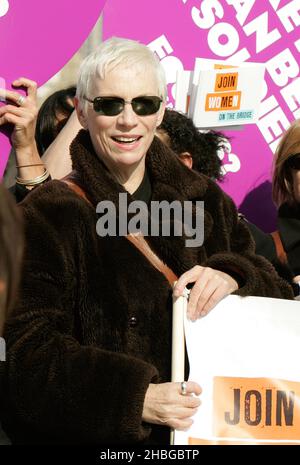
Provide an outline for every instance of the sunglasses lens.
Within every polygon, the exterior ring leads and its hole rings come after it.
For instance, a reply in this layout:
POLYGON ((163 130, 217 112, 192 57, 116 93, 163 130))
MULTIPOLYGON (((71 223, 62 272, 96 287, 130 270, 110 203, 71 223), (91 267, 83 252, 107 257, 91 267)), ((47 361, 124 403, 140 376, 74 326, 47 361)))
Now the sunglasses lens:
POLYGON ((122 99, 107 97, 109 98, 102 97, 98 97, 100 98, 95 98, 94 103, 94 110, 98 113, 108 116, 115 116, 119 114, 123 111, 124 105, 124 100, 122 99))
POLYGON ((162 100, 158 97, 152 96, 154 97, 138 97, 133 99, 132 102, 132 106, 135 113, 140 116, 144 116, 151 115, 157 113, 160 107, 161 101, 162 100))
MULTIPOLYGON (((98 97, 94 99, 93 104, 94 111, 100 114, 107 116, 115 116, 119 114, 123 111, 125 103, 124 99, 116 97, 98 97)), ((152 96, 147 96, 143 97, 139 97, 135 98, 131 101, 132 107, 135 113, 140 116, 144 116, 151 115, 157 113, 160 107, 161 101, 160 97, 152 96)))

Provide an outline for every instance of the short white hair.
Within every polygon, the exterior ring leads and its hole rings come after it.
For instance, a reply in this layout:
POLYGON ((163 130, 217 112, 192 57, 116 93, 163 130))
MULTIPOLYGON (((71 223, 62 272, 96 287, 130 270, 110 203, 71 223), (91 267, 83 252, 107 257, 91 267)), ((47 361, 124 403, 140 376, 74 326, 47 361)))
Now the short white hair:
POLYGON ((147 67, 153 70, 156 75, 158 88, 159 97, 166 101, 167 95, 167 90, 166 79, 164 69, 156 55, 145 45, 133 40, 115 37, 112 37, 104 42, 93 52, 84 59, 80 67, 76 94, 81 106, 85 109, 85 102, 84 97, 91 98, 90 93, 93 81, 96 79, 105 79, 106 73, 111 70, 119 66, 129 67, 136 66, 140 67, 145 72, 147 72, 147 67))

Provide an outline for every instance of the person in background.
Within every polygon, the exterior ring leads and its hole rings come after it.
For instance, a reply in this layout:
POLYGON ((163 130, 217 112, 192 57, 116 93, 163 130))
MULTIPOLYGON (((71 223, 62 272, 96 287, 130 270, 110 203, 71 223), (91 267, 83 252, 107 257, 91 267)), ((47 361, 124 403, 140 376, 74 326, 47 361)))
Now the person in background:
POLYGON ((218 155, 224 135, 214 131, 200 132, 195 126, 192 120, 185 115, 174 110, 166 109, 163 120, 155 134, 169 147, 173 150, 184 164, 188 167, 215 180, 222 180, 222 163, 218 155))
MULTIPOLYGON (((73 140, 82 128, 77 116, 77 112, 71 109, 71 103, 68 111, 70 111, 68 115, 66 110, 66 117, 63 121, 63 127, 61 122, 58 126, 56 120, 52 118, 52 127, 56 129, 52 131, 52 135, 56 134, 56 135, 43 153, 42 159, 51 174, 52 179, 62 179, 72 171, 72 163, 70 155, 70 146, 73 140)), ((42 111, 40 119, 42 120, 46 113, 42 111)), ((68 92, 75 88, 71 88, 66 90, 68 92)), ((56 97, 57 98, 59 94, 57 92, 56 97)), ((67 100, 70 102, 70 98, 67 100)))
MULTIPOLYGON (((225 136, 221 133, 210 132, 204 133, 200 133, 190 118, 174 110, 167 109, 164 116, 163 122, 157 131, 157 135, 167 146, 171 148, 185 165, 189 168, 217 180, 222 180, 222 168, 218 153, 223 143, 225 136)), ((249 221, 241 214, 239 214, 240 221, 246 224, 255 242, 255 249, 257 254, 265 257, 272 263, 279 275, 289 283, 293 288, 295 297, 299 295, 299 285, 295 283, 299 278, 294 276, 294 272, 287 260, 281 260, 277 254, 274 240, 271 234, 266 233, 249 221)), ((296 183, 296 190, 290 186, 288 192, 297 192, 297 181, 296 183)), ((286 189, 287 183, 283 181, 281 189, 286 189)), ((299 237, 298 228, 295 233, 295 237, 299 237)), ((288 179, 292 179, 291 173, 288 179)), ((294 199, 294 195, 290 198, 294 199)), ((299 263, 299 257, 297 261, 299 263)))
POLYGON ((76 92, 76 86, 72 86, 65 89, 59 90, 50 95, 44 102, 38 111, 35 136, 38 151, 41 157, 56 138, 61 130, 65 125, 74 110, 74 100, 76 92))
MULTIPOLYGON (((3 335, 3 330, 5 321, 14 304, 18 286, 23 250, 23 226, 20 213, 17 209, 12 197, 1 183, 0 186, 0 339, 3 335)), ((1 338, 0 342, 0 371, 5 363, 5 342, 1 338)), ((0 445, 8 445, 10 442, 3 430, 0 422, 0 445)), ((2 395, 1 376, 0 379, 0 399, 2 399, 2 395)), ((0 421, 1 419, 1 410, 0 412, 0 421)))
MULTIPOLYGON (((35 82, 25 78, 21 78, 13 83, 15 88, 22 87, 27 89, 27 98, 16 91, 5 91, 5 98, 8 104, 0 108, 0 126, 9 123, 14 124, 14 130, 11 137, 14 149, 10 158, 15 160, 17 170, 16 183, 9 189, 18 202, 24 199, 31 189, 51 180, 51 175, 46 162, 42 157, 44 153, 53 142, 71 115, 74 109, 74 98, 76 90, 75 86, 60 90, 49 96, 42 105, 39 111, 37 111, 37 100, 36 95, 37 85, 35 82)), ((63 164, 63 156, 60 163, 63 164)))
POLYGON ((50 175, 39 155, 35 139, 35 130, 37 114, 37 105, 36 101, 37 85, 34 81, 22 77, 12 82, 13 86, 16 90, 4 90, 4 97, 6 104, 0 107, 0 127, 8 124, 13 125, 13 130, 11 134, 11 140, 14 150, 17 173, 16 180, 16 185, 10 190, 15 196, 18 202, 26 195, 28 191, 48 180, 50 175), (26 96, 20 94, 16 89, 21 88, 26 89, 26 96))
POLYGON ((273 180, 273 199, 278 209, 278 230, 271 234, 275 243, 277 255, 282 264, 287 264, 292 271, 295 283, 300 289, 300 119, 297 119, 290 127, 283 136, 277 148, 274 161, 273 180))
POLYGON ((12 197, 0 183, 0 337, 3 333, 4 322, 14 303, 18 285, 23 247, 23 229, 20 211, 18 211, 12 197))

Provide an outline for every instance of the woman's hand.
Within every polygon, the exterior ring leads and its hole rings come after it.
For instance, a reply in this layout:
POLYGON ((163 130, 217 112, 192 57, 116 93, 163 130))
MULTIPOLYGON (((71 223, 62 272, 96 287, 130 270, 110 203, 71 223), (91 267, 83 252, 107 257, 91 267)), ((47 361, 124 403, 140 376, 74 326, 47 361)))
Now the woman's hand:
POLYGON ((238 283, 229 275, 223 272, 207 267, 203 267, 197 265, 185 273, 178 279, 173 292, 175 297, 178 297, 183 294, 184 288, 191 283, 195 283, 190 293, 187 312, 189 319, 193 321, 200 317, 203 317, 225 297, 238 289, 238 283))
POLYGON ((150 384, 146 393, 142 417, 143 421, 154 424, 165 425, 178 430, 183 430, 187 429, 192 425, 193 421, 191 418, 196 412, 201 403, 200 399, 198 397, 201 393, 201 387, 196 383, 189 380, 186 384, 187 395, 181 395, 181 383, 172 382, 159 384, 150 384))
POLYGON ((36 82, 30 80, 22 77, 12 83, 15 88, 22 87, 27 87, 27 95, 21 103, 20 100, 21 94, 16 91, 5 90, 5 98, 9 104, 0 107, 0 125, 8 123, 13 124, 14 128, 11 137, 12 143, 16 151, 27 151, 32 148, 33 144, 35 147, 35 135, 36 119, 38 111, 37 106, 37 86, 36 82))
MULTIPOLYGON (((21 94, 16 91, 5 90, 5 100, 9 102, 7 105, 0 107, 0 126, 8 123, 15 126, 11 135, 11 140, 15 153, 18 177, 28 180, 37 178, 45 173, 45 168, 40 158, 37 148, 35 138, 35 133, 37 114, 37 86, 36 82, 30 80, 22 77, 12 83, 15 88, 23 87, 27 88, 27 96, 20 99, 21 94)), ((32 189, 32 186, 27 186, 27 189, 32 189)))

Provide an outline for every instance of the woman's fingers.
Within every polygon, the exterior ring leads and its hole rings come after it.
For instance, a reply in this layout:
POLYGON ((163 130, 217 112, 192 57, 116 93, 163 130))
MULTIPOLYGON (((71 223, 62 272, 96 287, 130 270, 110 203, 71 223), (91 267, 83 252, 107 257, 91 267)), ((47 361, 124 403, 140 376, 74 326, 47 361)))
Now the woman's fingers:
POLYGON ((231 276, 224 272, 207 267, 195 266, 180 277, 173 291, 175 296, 179 296, 183 294, 184 288, 188 285, 186 284, 195 283, 190 293, 188 302, 187 315, 193 321, 200 317, 204 316, 222 300, 226 296, 238 289, 238 284, 231 276))
POLYGON ((29 99, 35 100, 37 95, 37 84, 36 82, 26 78, 22 77, 20 77, 20 78, 16 80, 11 84, 15 87, 26 87, 27 89, 27 95, 29 99))
POLYGON ((22 77, 12 82, 13 87, 26 87, 27 96, 25 96, 15 90, 10 90, 6 89, 2 91, 3 97, 4 95, 5 100, 10 101, 17 105, 21 107, 26 107, 36 103, 37 91, 37 83, 27 78, 22 77), (24 98, 20 100, 20 97, 24 98))
POLYGON ((10 113, 5 113, 4 115, 0 115, 0 126, 4 125, 5 124, 10 124, 17 125, 19 121, 18 117, 10 113))
POLYGON ((200 273, 190 293, 188 302, 187 313, 188 318, 192 320, 196 320, 200 315, 202 308, 206 302, 207 294, 211 294, 211 290, 209 286, 209 277, 205 273, 205 269, 203 268, 200 273))
POLYGON ((202 301, 198 311, 198 317, 203 317, 207 315, 225 296, 229 295, 228 289, 223 285, 221 285, 221 286, 214 289, 207 297, 205 295, 203 300, 204 301, 202 301))
POLYGON ((198 408, 193 409, 179 408, 178 408, 174 414, 171 413, 164 418, 162 418, 161 423, 168 424, 166 425, 171 426, 172 419, 173 420, 180 420, 178 421, 186 420, 190 420, 197 413, 198 409, 198 408))
MULTIPOLYGON (((35 140, 35 131, 37 111, 36 101, 31 99, 30 97, 25 98, 24 104, 18 106, 18 100, 21 95, 13 91, 6 91, 6 98, 10 103, 1 107, 0 108, 0 125, 9 124, 14 125, 13 131, 11 137, 12 142, 16 151, 17 156, 26 151, 26 158, 29 151, 35 153, 36 149, 35 140)), ((24 164, 23 162, 18 164, 24 164)))
POLYGON ((177 389, 179 394, 181 394, 183 398, 194 399, 198 402, 197 397, 191 397, 192 394, 196 395, 194 396, 199 396, 202 392, 202 390, 199 384, 195 382, 191 381, 186 381, 185 383, 185 387, 186 395, 182 395, 182 383, 176 383, 178 389, 177 389))
MULTIPOLYGON (((9 102, 11 102, 15 104, 16 105, 18 105, 18 102, 21 96, 21 94, 15 91, 11 90, 9 90, 5 89, 3 92, 4 99, 9 102)), ((25 100, 24 101, 25 103, 26 98, 24 95, 25 100)))
POLYGON ((191 320, 196 320, 197 318, 205 316, 212 308, 216 306, 219 301, 224 297, 229 294, 229 289, 224 279, 216 274, 209 274, 203 278, 203 284, 200 289, 200 292, 197 292, 198 288, 192 290, 191 295, 195 292, 195 296, 194 300, 197 300, 196 306, 195 304, 191 310, 188 304, 188 314, 191 320))
POLYGON ((173 429, 180 430, 182 431, 187 430, 192 426, 193 422, 194 421, 190 418, 179 419, 177 418, 171 418, 168 426, 173 429))
POLYGON ((201 403, 200 399, 197 397, 201 392, 201 388, 197 383, 191 382, 186 382, 185 390, 186 394, 182 395, 181 383, 176 383, 164 383, 155 385, 150 384, 147 391, 144 403, 143 416, 143 420, 149 423, 164 424, 173 427, 174 421, 185 421, 196 413, 201 403))
POLYGON ((192 268, 186 272, 181 275, 176 284, 173 291, 174 296, 178 297, 182 295, 186 286, 191 283, 195 282, 198 278, 200 273, 201 273, 204 268, 198 265, 197 265, 192 268))
POLYGON ((10 104, 8 105, 7 105, 0 107, 0 116, 2 116, 6 113, 10 113, 16 116, 20 117, 24 114, 24 110, 23 110, 19 107, 10 104))
POLYGON ((20 130, 21 128, 29 126, 33 122, 35 121, 35 115, 34 111, 13 105, 7 105, 0 107, 0 125, 9 123, 15 125, 16 129, 20 130))

